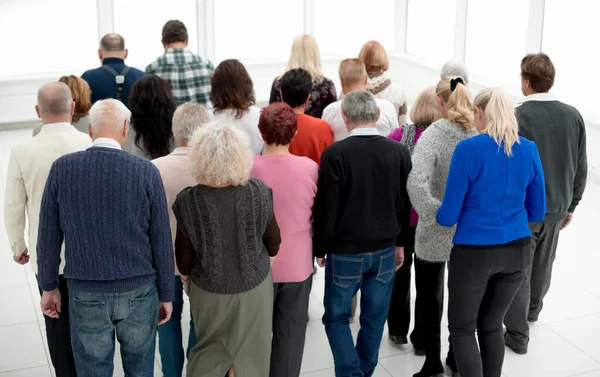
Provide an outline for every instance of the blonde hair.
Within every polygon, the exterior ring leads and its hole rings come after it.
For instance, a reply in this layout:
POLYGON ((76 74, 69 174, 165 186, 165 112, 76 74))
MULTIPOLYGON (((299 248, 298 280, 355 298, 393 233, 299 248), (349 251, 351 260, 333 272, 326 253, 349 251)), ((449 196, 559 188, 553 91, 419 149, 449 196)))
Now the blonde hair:
POLYGON ((310 75, 314 83, 320 83, 324 78, 321 69, 321 60, 319 48, 315 38, 311 35, 304 34, 297 37, 292 44, 290 56, 285 72, 286 72, 292 69, 301 68, 307 71, 310 75))
POLYGON ((355 58, 341 60, 338 72, 340 79, 344 85, 349 85, 355 83, 359 81, 364 81, 367 75, 365 65, 362 60, 355 58))
POLYGON ((368 74, 372 74, 384 72, 389 69, 389 60, 388 55, 383 45, 377 41, 372 40, 365 43, 361 49, 358 58, 364 62, 368 74))
POLYGON ((453 92, 451 88, 451 80, 459 78, 464 81, 465 80, 458 76, 452 76, 448 77, 443 77, 439 82, 436 88, 436 93, 443 101, 446 105, 448 110, 448 121, 462 127, 468 131, 474 128, 473 104, 471 100, 468 88, 463 84, 457 84, 453 92))
POLYGON ((499 147, 504 142, 504 150, 507 156, 512 156, 512 148, 515 143, 519 144, 518 125, 514 107, 505 92, 499 88, 488 88, 479 92, 474 101, 474 105, 484 111, 486 123, 486 127, 484 132, 494 139, 499 147))
POLYGON ((195 131, 190 142, 189 161, 189 170, 199 184, 212 187, 241 186, 247 183, 252 166, 252 155, 250 151, 250 140, 247 134, 233 126, 216 122, 211 122, 195 131))
POLYGON ((410 112, 410 118, 413 123, 422 126, 427 126, 442 118, 436 98, 436 88, 432 86, 422 91, 418 96, 410 112))

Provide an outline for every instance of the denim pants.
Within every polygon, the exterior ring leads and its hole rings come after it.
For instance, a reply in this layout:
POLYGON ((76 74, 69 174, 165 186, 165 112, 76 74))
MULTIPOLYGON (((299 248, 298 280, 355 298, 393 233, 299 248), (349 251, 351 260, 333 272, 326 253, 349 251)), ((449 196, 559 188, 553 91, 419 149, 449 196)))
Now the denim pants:
POLYGON ((529 239, 503 245, 478 247, 474 246, 455 246, 452 251, 449 266, 448 288, 449 292, 449 306, 448 310, 449 328, 457 365, 461 377, 501 377, 505 348, 502 324, 503 319, 511 303, 531 266, 531 257, 529 239), (479 341, 476 340, 475 332, 479 341))
POLYGON ((156 343, 156 331, 158 319, 158 309, 159 301, 155 281, 131 291, 122 293, 93 294, 70 289, 69 306, 71 335, 73 351, 78 377, 112 377, 114 367, 113 363, 115 348, 115 333, 120 345, 122 362, 125 376, 130 377, 150 377, 154 375, 154 358, 156 343))
MULTIPOLYGON (((181 377, 184 363, 184 353, 183 349, 181 320, 184 303, 184 293, 183 284, 179 275, 174 275, 174 290, 173 311, 170 320, 166 323, 158 327, 158 336, 162 370, 164 377, 181 377)), ((188 337, 188 343, 185 355, 187 358, 191 349, 196 343, 196 338, 194 330, 193 320, 190 315, 190 329, 188 337)))
POLYGON ((372 376, 378 361, 378 355, 383 332, 388 313, 395 275, 395 246, 377 252, 361 254, 346 254, 328 253, 325 275, 324 312, 323 321, 334 358, 336 377, 359 377, 372 376), (361 304, 360 323, 361 327, 355 348, 349 324, 352 297, 361 289, 361 304))

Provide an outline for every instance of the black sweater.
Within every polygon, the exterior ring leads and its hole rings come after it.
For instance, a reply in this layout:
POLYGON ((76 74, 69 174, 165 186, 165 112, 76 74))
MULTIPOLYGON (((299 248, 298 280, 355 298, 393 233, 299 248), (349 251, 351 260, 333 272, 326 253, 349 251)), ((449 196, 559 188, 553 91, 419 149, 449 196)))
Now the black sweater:
POLYGON ((543 222, 555 222, 562 221, 569 212, 573 212, 582 198, 585 189, 587 178, 586 132, 584 122, 579 112, 573 107, 556 100, 550 101, 541 101, 531 100, 523 103, 515 110, 521 135, 535 142, 539 151, 545 176, 547 201, 547 212, 543 222))
POLYGON ((328 252, 347 254, 355 254, 373 252, 394 246, 402 246, 410 225, 410 204, 406 186, 408 176, 412 166, 409 152, 403 145, 381 136, 351 136, 346 139, 335 143, 325 150, 321 159, 318 188, 314 208, 314 252, 317 257, 322 257, 328 252))

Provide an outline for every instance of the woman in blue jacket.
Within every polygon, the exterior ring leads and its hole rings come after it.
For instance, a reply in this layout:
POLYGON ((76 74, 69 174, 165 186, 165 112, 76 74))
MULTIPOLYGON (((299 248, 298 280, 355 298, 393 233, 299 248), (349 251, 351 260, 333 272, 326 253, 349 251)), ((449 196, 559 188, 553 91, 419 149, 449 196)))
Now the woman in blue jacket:
POLYGON ((453 247, 448 267, 449 308, 448 312, 450 336, 453 344, 460 377, 500 377, 504 356, 503 318, 531 264, 530 242, 531 234, 528 223, 541 221, 545 214, 546 207, 544 175, 537 148, 534 143, 518 135, 518 127, 512 104, 501 89, 484 89, 475 98, 475 123, 481 134, 463 141, 455 149, 449 172, 444 200, 437 214, 437 222, 441 225, 450 227, 457 224, 453 247), (475 336, 476 329, 479 341, 479 349, 475 336))

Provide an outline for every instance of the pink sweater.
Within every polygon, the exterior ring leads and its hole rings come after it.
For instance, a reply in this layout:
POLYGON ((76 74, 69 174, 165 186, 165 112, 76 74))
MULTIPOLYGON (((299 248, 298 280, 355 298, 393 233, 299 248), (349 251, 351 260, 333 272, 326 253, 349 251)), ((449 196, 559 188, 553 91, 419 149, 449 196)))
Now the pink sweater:
POLYGON ((282 240, 278 254, 272 267, 274 282, 302 282, 310 277, 313 269, 312 260, 312 209, 317 190, 318 166, 315 162, 305 157, 290 155, 255 156, 251 177, 262 180, 265 184, 273 190, 275 216, 279 226, 282 240))

